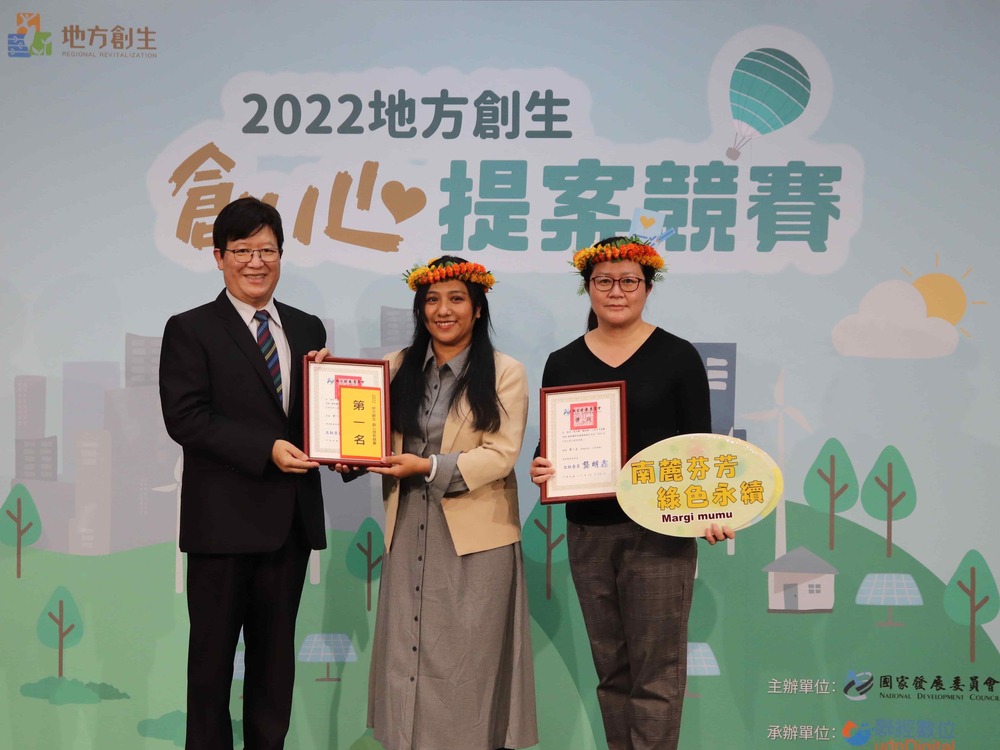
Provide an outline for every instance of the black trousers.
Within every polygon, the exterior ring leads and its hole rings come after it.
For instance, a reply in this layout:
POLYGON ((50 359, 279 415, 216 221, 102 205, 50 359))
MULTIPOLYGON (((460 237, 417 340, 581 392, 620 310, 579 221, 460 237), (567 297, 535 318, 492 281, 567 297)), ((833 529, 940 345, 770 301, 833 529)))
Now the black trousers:
POLYGON ((295 625, 310 551, 297 518, 284 545, 275 552, 225 555, 189 554, 187 578, 190 631, 187 672, 188 676, 186 750, 233 750, 233 736, 229 709, 235 656, 242 627, 245 646, 245 674, 243 690, 243 729, 245 750, 281 750, 289 726, 295 667, 295 625))
POLYGON ((605 526, 567 523, 568 558, 589 638, 599 683, 597 691, 609 750, 675 750, 678 746, 686 679, 688 619, 691 607, 697 556, 697 541, 660 535, 629 521, 605 526))

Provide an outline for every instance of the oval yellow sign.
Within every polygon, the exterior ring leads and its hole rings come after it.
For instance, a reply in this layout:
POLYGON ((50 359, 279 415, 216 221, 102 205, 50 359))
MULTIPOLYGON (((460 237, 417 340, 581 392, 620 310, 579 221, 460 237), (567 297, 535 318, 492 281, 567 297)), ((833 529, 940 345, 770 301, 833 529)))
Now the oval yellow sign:
POLYGON ((663 534, 682 537, 699 537, 713 524, 728 526, 734 530, 747 526, 768 515, 780 500, 783 488, 782 474, 775 461, 759 447, 731 436, 697 433, 668 438, 643 449, 625 464, 618 475, 617 500, 627 515, 643 527, 663 534))

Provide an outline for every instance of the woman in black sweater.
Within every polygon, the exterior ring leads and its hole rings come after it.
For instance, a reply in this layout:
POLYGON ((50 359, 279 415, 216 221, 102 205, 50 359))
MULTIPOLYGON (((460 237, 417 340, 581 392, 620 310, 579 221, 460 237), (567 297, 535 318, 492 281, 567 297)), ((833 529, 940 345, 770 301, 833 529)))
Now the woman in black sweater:
MULTIPOLYGON (((677 748, 686 680, 687 630, 697 557, 696 540, 659 535, 632 522, 614 499, 569 503, 566 508, 569 561, 588 632, 599 683, 597 689, 609 750, 673 750, 677 748)), ((708 381, 700 356, 692 344, 642 319, 645 302, 664 264, 652 247, 635 238, 613 237, 577 252, 573 259, 591 303, 588 332, 548 357, 542 378, 542 387, 586 384, 622 380, 626 382, 627 449, 630 456, 663 439, 682 434, 711 431, 708 381)), ((556 473, 550 460, 538 455, 531 464, 531 480, 541 485, 556 473)), ((726 527, 714 526, 704 534, 710 545, 735 535, 726 527)))

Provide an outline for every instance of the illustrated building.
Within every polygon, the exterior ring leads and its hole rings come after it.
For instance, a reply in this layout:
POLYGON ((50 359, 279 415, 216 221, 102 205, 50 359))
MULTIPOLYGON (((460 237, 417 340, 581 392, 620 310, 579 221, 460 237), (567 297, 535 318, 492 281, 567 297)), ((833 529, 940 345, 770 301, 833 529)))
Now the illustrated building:
POLYGON ((44 376, 28 375, 15 376, 14 382, 15 396, 15 425, 14 434, 15 440, 27 440, 44 438, 45 432, 46 404, 46 380, 44 376))
POLYGON ((75 479, 74 512, 69 531, 68 552, 76 554, 99 555, 111 552, 111 530, 110 526, 112 481, 111 435, 107 430, 82 431, 76 436, 75 451, 77 471, 75 479))
POLYGON ((23 483, 27 487, 38 510, 40 518, 44 519, 37 547, 65 551, 68 539, 69 518, 73 515, 73 485, 58 481, 58 436, 45 436, 47 380, 43 375, 19 375, 14 378, 15 418, 14 440, 15 447, 13 484, 23 483))
POLYGON ((36 479, 23 479, 19 477, 14 481, 25 484, 31 494, 41 520, 41 534, 34 548, 63 552, 67 552, 69 548, 70 528, 75 510, 75 486, 70 482, 36 479))
POLYGON ((26 479, 35 480, 56 481, 58 473, 58 439, 54 436, 45 436, 46 404, 46 380, 43 376, 23 375, 15 377, 14 383, 15 395, 15 428, 14 432, 15 452, 15 476, 19 482, 26 479))
POLYGON ((121 383, 122 364, 114 362, 68 362, 63 364, 62 403, 62 436, 44 437, 46 378, 39 376, 21 376, 15 380, 16 431, 15 480, 25 484, 34 499, 43 523, 38 547, 77 554, 99 555, 176 539, 176 495, 153 492, 152 488, 172 482, 180 449, 166 434, 159 403, 158 376, 161 338, 125 334, 125 387, 121 383))
POLYGON ((174 469, 181 448, 168 437, 163 421, 157 385, 153 384, 112 389, 105 393, 105 426, 110 439, 112 462, 111 492, 109 496, 110 550, 115 551, 169 541, 176 539, 176 503, 173 495, 154 492, 152 488, 172 481, 174 469))
POLYGON ((132 387, 158 385, 158 372, 160 352, 162 341, 161 337, 149 337, 126 333, 125 340, 125 384, 127 388, 132 387))
POLYGON ((767 572, 768 598, 768 613, 813 613, 832 612, 834 605, 834 581, 838 570, 802 545, 777 559, 762 569, 767 572))
POLYGON ((15 475, 19 481, 32 479, 39 480, 56 481, 58 473, 58 438, 54 436, 44 438, 30 439, 23 439, 15 438, 15 475))
POLYGON ((82 432, 104 429, 104 392, 121 386, 121 365, 116 362, 66 362, 63 366, 63 401, 61 442, 68 448, 63 451, 62 480, 71 481, 75 475, 76 444, 77 438, 82 432))
MULTIPOLYGON (((736 343, 694 343, 694 345, 700 354, 708 376, 710 392, 710 402, 712 418, 712 433, 725 435, 734 434, 736 374, 736 343)), ((745 437, 744 433, 736 437, 745 437)))
POLYGON ((327 335, 326 346, 330 352, 335 352, 335 323, 334 319, 323 318, 322 321, 327 335))
POLYGON ((410 343, 413 333, 413 314, 411 309, 382 306, 380 312, 380 345, 375 347, 365 347, 361 349, 361 358, 382 358, 388 353, 405 347, 410 343))

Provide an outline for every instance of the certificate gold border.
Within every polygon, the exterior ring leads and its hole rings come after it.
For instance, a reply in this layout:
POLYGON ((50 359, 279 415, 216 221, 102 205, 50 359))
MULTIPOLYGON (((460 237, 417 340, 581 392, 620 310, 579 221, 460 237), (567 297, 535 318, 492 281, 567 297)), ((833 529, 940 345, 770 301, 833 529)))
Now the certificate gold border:
MULTIPOLYGON (((391 444, 391 426, 389 396, 389 363, 385 360, 375 360, 328 357, 320 362, 305 355, 303 362, 304 430, 303 450, 310 460, 326 464, 344 463, 353 466, 371 466, 384 465, 380 459, 368 459, 344 456, 342 448, 332 450, 319 448, 317 431, 322 421, 318 413, 324 399, 329 396, 329 389, 336 389, 336 384, 326 384, 322 379, 342 377, 355 378, 360 375, 363 379, 362 386, 376 388, 380 391, 382 403, 380 429, 385 450, 389 451, 391 444)), ((339 414, 337 428, 339 434, 339 414)))

